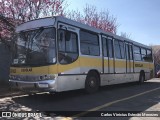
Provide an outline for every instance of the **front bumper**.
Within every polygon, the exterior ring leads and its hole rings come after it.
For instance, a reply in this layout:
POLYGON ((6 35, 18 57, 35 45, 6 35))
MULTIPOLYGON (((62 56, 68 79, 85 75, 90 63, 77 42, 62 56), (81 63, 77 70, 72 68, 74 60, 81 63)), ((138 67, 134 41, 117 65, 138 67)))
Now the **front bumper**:
POLYGON ((9 81, 11 85, 12 88, 15 88, 29 92, 35 91, 38 92, 43 92, 41 91, 46 92, 55 92, 56 90, 56 84, 55 80, 51 80, 37 81, 32 82, 30 81, 26 81, 12 80, 10 79, 9 81))

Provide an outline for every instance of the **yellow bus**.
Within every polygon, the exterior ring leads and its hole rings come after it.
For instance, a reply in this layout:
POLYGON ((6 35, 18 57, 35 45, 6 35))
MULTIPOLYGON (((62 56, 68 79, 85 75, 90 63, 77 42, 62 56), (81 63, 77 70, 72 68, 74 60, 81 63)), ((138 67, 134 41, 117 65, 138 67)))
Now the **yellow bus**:
POLYGON ((10 70, 10 78, 9 80, 12 86, 23 90, 36 91, 58 92, 65 91, 80 89, 85 89, 89 93, 97 91, 100 86, 124 83, 138 81, 136 82, 142 83, 146 80, 150 79, 153 75, 154 66, 152 58, 152 51, 151 47, 147 46, 131 40, 118 36, 114 34, 105 32, 99 29, 94 28, 84 24, 59 16, 44 18, 31 21, 19 25, 16 29, 18 36, 16 44, 17 44, 12 64, 10 70))

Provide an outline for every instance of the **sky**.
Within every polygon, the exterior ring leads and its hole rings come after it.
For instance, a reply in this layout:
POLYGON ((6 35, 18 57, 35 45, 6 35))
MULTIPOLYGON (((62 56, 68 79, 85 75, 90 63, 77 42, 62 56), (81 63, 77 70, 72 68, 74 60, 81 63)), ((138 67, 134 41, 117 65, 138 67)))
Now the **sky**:
POLYGON ((117 30, 117 34, 119 34, 122 32, 126 32, 129 36, 130 34, 130 39, 141 43, 147 45, 160 45, 160 0, 66 0, 68 4, 68 5, 67 9, 72 10, 76 10, 83 11, 83 8, 87 5, 85 4, 96 6, 96 7, 98 11, 109 10, 110 14, 117 18, 117 22, 119 25, 118 29, 117 30))

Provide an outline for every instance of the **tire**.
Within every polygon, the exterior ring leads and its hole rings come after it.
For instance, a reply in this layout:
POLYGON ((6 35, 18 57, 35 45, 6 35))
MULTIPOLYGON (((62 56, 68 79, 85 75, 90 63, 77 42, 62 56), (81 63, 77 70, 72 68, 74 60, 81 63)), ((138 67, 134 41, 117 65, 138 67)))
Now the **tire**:
POLYGON ((91 72, 87 75, 85 83, 85 89, 86 93, 90 93, 88 94, 95 93, 97 90, 98 92, 99 86, 99 78, 96 72, 91 72))
POLYGON ((145 74, 142 72, 141 71, 139 78, 139 84, 140 84, 144 83, 145 79, 145 74))

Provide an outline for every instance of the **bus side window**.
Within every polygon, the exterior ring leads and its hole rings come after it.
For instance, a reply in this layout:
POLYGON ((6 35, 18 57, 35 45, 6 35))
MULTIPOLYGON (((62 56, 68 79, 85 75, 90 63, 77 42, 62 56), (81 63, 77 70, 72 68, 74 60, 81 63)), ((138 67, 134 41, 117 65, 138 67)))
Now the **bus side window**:
POLYGON ((111 58, 113 58, 113 41, 110 39, 108 39, 108 56, 111 58))
POLYGON ((116 39, 114 43, 115 47, 115 57, 119 59, 124 59, 125 58, 124 45, 122 41, 117 40, 116 39))
POLYGON ((133 60, 133 52, 132 45, 129 45, 129 56, 130 60, 133 60))
POLYGON ((119 42, 121 54, 121 59, 124 59, 125 57, 124 44, 124 42, 120 41, 119 42))
POLYGON ((134 46, 134 60, 137 61, 141 61, 141 51, 140 47, 134 46))
POLYGON ((108 57, 108 53, 107 40, 106 38, 102 38, 103 48, 103 55, 104 57, 108 57))
POLYGON ((77 41, 77 37, 76 34, 72 33, 69 33, 71 34, 67 37, 69 38, 66 38, 66 51, 68 52, 72 52, 77 53, 78 51, 77 41))
POLYGON ((93 33, 86 31, 81 30, 80 33, 80 39, 81 53, 85 55, 89 55, 98 56, 100 55, 100 51, 99 42, 98 35, 99 34, 93 33))
POLYGON ((64 64, 69 64, 75 61, 78 57, 78 48, 77 35, 76 33, 65 30, 59 30, 58 33, 58 42, 59 48, 58 57, 59 63, 64 64))
POLYGON ((146 55, 148 63, 149 62, 153 62, 152 55, 152 51, 151 50, 147 50, 147 55, 146 55))
POLYGON ((115 58, 121 59, 121 54, 119 42, 116 40, 114 41, 115 51, 115 58))
POLYGON ((130 56, 129 55, 130 50, 129 52, 129 46, 130 45, 126 44, 126 58, 128 61, 130 56))
POLYGON ((59 45, 58 43, 59 51, 65 51, 65 31, 63 30, 59 30, 58 35, 58 41, 59 45))
POLYGON ((146 49, 143 48, 141 49, 142 61, 146 61, 145 57, 146 59, 146 49))

